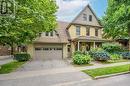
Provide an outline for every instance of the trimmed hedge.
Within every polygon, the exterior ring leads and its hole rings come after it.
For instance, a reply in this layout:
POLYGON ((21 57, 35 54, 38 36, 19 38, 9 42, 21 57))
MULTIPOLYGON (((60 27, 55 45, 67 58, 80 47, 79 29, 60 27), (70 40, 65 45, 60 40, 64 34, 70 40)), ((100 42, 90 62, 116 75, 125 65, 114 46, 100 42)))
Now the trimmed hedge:
POLYGON ((18 54, 14 54, 14 59, 20 62, 27 61, 29 61, 31 58, 30 54, 26 53, 16 53, 18 54))

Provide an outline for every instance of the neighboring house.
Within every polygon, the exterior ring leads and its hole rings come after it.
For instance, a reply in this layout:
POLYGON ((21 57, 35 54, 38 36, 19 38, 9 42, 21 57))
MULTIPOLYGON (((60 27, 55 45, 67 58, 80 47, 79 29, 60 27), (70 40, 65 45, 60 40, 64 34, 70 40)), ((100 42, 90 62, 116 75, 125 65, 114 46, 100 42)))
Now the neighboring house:
POLYGON ((126 48, 124 49, 129 49, 129 42, 128 38, 123 38, 125 39, 118 39, 115 41, 122 45, 122 47, 126 48))
POLYGON ((0 56, 3 56, 10 55, 10 48, 6 46, 0 45, 0 56))
POLYGON ((41 35, 41 37, 38 37, 34 42, 34 43, 28 46, 28 53, 30 53, 33 58, 38 59, 57 59, 66 58, 71 56, 73 52, 78 51, 88 51, 92 48, 95 48, 101 46, 102 43, 108 40, 104 39, 102 39, 102 28, 103 28, 101 24, 99 23, 98 19, 93 11, 89 5, 87 5, 76 17, 73 21, 69 23, 63 22, 58 22, 58 25, 55 31, 49 32, 43 32, 41 35))

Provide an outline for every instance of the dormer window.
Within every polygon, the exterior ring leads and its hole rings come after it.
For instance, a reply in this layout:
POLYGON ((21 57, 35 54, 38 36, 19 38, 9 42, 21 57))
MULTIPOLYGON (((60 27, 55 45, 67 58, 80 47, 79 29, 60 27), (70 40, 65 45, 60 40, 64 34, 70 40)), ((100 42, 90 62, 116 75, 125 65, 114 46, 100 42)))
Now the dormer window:
POLYGON ((53 36, 53 32, 54 31, 50 32, 50 36, 53 36))
POLYGON ((45 32, 45 36, 52 36, 50 37, 54 36, 54 32, 52 31, 50 32, 45 32))
POLYGON ((87 14, 83 14, 83 20, 86 21, 87 21, 87 14))
POLYGON ((91 23, 92 19, 92 15, 89 15, 89 20, 91 23))
POLYGON ((49 36, 49 32, 45 32, 45 36, 49 36))

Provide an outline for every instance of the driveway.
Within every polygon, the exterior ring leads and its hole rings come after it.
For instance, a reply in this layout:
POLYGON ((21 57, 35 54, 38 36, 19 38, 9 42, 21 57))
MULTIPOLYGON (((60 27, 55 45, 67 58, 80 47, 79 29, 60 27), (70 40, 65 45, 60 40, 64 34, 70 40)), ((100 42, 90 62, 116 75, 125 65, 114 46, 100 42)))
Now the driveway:
POLYGON ((18 70, 19 71, 30 71, 43 70, 56 69, 64 68, 68 68, 73 67, 64 60, 60 59, 55 59, 57 60, 53 59, 49 59, 51 60, 43 60, 45 61, 40 60, 36 60, 26 63, 23 67, 18 70))
POLYGON ((67 83, 72 83, 76 82, 83 81, 91 80, 91 77, 85 74, 79 70, 76 69, 65 61, 66 60, 53 60, 39 61, 35 61, 37 60, 29 62, 22 67, 23 68, 18 69, 18 71, 13 73, 4 75, 0 75, 0 86, 61 86, 67 83))

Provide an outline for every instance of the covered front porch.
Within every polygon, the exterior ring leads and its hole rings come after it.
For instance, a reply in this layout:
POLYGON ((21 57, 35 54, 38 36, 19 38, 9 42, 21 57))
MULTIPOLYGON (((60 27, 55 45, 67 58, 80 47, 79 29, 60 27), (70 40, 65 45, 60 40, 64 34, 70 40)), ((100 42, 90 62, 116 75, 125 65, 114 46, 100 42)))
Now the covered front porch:
POLYGON ((94 37, 78 37, 80 38, 76 38, 73 42, 75 46, 75 51, 88 51, 92 49, 93 48, 97 48, 102 46, 102 43, 107 42, 108 42, 108 40, 100 38, 94 37))
POLYGON ((76 51, 88 51, 93 48, 101 47, 102 43, 103 42, 96 42, 94 41, 90 42, 86 42, 78 41, 76 45, 76 51))

